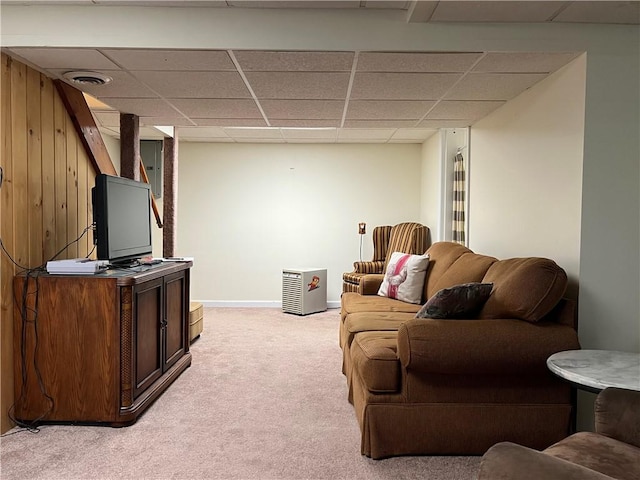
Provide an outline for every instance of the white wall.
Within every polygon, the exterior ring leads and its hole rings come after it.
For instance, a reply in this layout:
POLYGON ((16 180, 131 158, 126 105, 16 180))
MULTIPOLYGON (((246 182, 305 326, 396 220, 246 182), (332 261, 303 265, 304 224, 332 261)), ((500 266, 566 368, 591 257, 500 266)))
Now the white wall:
POLYGON ((420 221, 421 145, 370 145, 222 144, 182 143, 180 147, 177 255, 195 256, 191 287, 192 299, 208 302, 253 302, 259 304, 281 301, 281 276, 283 268, 327 268, 328 301, 339 302, 342 272, 351 271, 353 262, 359 259, 358 221, 367 222, 363 259, 370 259, 372 254, 371 232, 376 225, 393 224, 403 221, 420 221))
POLYGON ((421 186, 421 200, 420 223, 429 227, 432 242, 440 241, 442 238, 442 234, 439 224, 439 215, 441 208, 441 174, 442 138, 439 133, 428 138, 421 146, 422 171, 421 186))
POLYGON ((572 283, 571 295, 575 298, 580 262, 580 221, 581 215, 586 59, 584 55, 474 125, 471 131, 472 164, 470 171, 470 249, 501 258, 519 256, 539 256, 552 258, 567 271, 572 283))

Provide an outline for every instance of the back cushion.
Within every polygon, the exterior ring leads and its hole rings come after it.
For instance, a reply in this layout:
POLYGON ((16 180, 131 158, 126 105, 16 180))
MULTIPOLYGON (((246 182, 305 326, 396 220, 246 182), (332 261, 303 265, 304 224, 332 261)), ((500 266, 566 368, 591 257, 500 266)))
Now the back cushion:
POLYGON ((528 258, 516 258, 498 261, 492 264, 481 282, 494 284, 493 291, 480 313, 479 318, 491 319, 496 318, 516 318, 532 322, 538 321, 553 309, 563 296, 567 286, 567 277, 565 271, 550 259, 532 257, 528 258))
POLYGON ((425 293, 426 300, 430 298, 439 290, 457 285, 477 282, 481 282, 491 265, 497 261, 495 257, 486 256, 473 253, 464 253, 444 272, 443 272, 435 282, 431 284, 425 293))
POLYGON ((424 299, 426 300, 432 296, 436 291, 435 286, 440 278, 451 266, 459 257, 466 253, 474 253, 463 245, 451 242, 436 242, 427 251, 430 258, 424 290, 424 299))

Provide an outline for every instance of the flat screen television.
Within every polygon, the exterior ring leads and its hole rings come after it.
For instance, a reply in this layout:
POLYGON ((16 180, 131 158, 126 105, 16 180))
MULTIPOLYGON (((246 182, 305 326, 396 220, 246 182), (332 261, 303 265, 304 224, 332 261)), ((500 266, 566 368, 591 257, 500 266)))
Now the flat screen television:
POLYGON ((94 242, 97 247, 97 259, 102 260, 107 260, 112 264, 126 265, 152 253, 150 186, 151 185, 125 178, 103 174, 96 175, 95 186, 92 190, 93 220, 95 225, 94 236, 94 242))

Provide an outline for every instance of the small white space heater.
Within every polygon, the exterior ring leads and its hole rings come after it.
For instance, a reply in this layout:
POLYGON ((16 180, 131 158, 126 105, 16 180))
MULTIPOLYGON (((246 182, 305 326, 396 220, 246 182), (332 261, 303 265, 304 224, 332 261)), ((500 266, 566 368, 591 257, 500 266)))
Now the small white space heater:
POLYGON ((300 315, 305 315, 327 310, 326 269, 283 269, 282 280, 282 307, 284 312, 300 315))

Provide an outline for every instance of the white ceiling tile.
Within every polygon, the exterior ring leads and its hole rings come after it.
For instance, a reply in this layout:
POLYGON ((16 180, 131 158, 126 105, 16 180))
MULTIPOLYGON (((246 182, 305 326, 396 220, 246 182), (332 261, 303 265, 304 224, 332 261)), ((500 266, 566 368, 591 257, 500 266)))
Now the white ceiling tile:
POLYGON ((132 74, 142 82, 146 84, 164 98, 250 98, 250 94, 238 72, 201 72, 179 71, 169 71, 160 73, 156 71, 133 71, 132 74))
POLYGON ((343 71, 350 72, 355 54, 352 52, 321 52, 275 51, 240 51, 234 51, 234 54, 242 70, 246 72, 251 71, 268 71, 272 72, 303 71, 334 72, 339 72, 343 71))
POLYGON ((478 53, 425 53, 403 52, 361 52, 358 58, 357 71, 366 72, 430 72, 434 73, 451 72, 466 72, 482 54, 478 53))
POLYGON ((228 137, 223 128, 221 127, 194 127, 184 126, 177 129, 179 139, 187 136, 191 138, 195 138, 199 137, 204 138, 211 138, 228 137))
POLYGON ((247 8, 358 8, 360 5, 360 0, 281 0, 277 1, 271 0, 227 0, 228 6, 247 8))
POLYGON ((173 105, 181 112, 188 117, 207 118, 262 118, 262 115, 253 99, 168 99, 167 101, 173 105))
POLYGON ((134 114, 140 116, 154 116, 181 117, 181 115, 172 108, 169 104, 164 101, 160 101, 156 99, 146 98, 108 98, 108 104, 112 107, 122 113, 134 114))
POLYGON ((266 127, 267 125, 264 119, 245 119, 219 118, 199 118, 191 117, 191 119, 196 125, 201 126, 236 126, 259 127, 266 127))
POLYGON ((337 100, 262 100, 261 105, 266 116, 270 119, 341 119, 344 107, 344 102, 337 100))
POLYGON ((474 121, 484 116, 502 106, 506 102, 500 101, 442 101, 432 109, 426 119, 431 120, 446 120, 469 119, 474 121))
POLYGON ((44 69, 84 70, 117 70, 119 67, 95 49, 73 48, 10 48, 9 50, 27 61, 44 69))
POLYGON ((183 117, 161 116, 140 116, 140 124, 152 126, 156 125, 165 126, 169 125, 174 126, 193 125, 190 120, 183 117))
POLYGON ((125 69, 140 71, 145 70, 168 71, 235 71, 236 69, 227 52, 223 50, 171 50, 149 49, 101 49, 103 53, 125 69))
POLYGON ((227 7, 227 2, 223 0, 91 0, 91 2, 99 5, 103 5, 107 6, 114 5, 143 6, 156 6, 160 5, 166 7, 186 7, 190 6, 201 7, 227 7))
POLYGON ((573 1, 552 20, 555 22, 603 23, 626 24, 636 24, 640 23, 640 2, 634 1, 573 1))
POLYGON ((439 130, 428 128, 398 128, 392 136, 390 141, 398 141, 421 140, 425 140, 434 134, 439 130))
POLYGON ((579 52, 492 52, 483 57, 473 68, 473 72, 494 73, 552 73, 576 58, 579 54, 579 52))
POLYGON ((337 136, 337 128, 319 128, 315 129, 309 128, 282 128, 281 131, 283 137, 288 140, 303 139, 312 139, 317 140, 322 139, 331 140, 335 140, 337 136))
POLYGON ((274 138, 252 137, 239 137, 232 139, 237 143, 286 143, 284 139, 280 138, 274 138))
POLYGON ((339 127, 340 120, 313 119, 274 119, 270 121, 271 126, 278 127, 290 127, 313 128, 335 127, 339 127))
POLYGON ((371 140, 386 141, 394 134, 395 130, 394 128, 362 128, 345 129, 343 128, 338 130, 338 140, 371 140))
POLYGON ((531 22, 535 23, 544 22, 553 17, 558 10, 563 7, 564 2, 554 1, 481 1, 440 1, 431 18, 431 22, 531 22))
POLYGON ((408 9, 410 1, 398 0, 362 0, 360 3, 361 8, 363 6, 369 9, 400 9, 404 10, 408 9))
POLYGON ((235 143, 235 140, 228 137, 192 137, 186 136, 188 137, 180 137, 180 141, 190 142, 197 143, 235 143))
POLYGON ((245 74, 256 95, 260 100, 265 99, 342 99, 346 96, 350 73, 292 72, 246 72, 245 74))
POLYGON ((452 100, 510 100, 546 77, 546 74, 496 74, 470 73, 448 92, 445 98, 452 100))
POLYGON ((416 125, 417 120, 345 120, 344 125, 345 128, 390 128, 413 127, 416 125))
POLYGON ((336 142, 337 143, 361 144, 384 143, 388 143, 388 138, 366 138, 368 139, 360 138, 338 138, 336 142))
POLYGON ((239 128, 229 127, 223 129, 226 135, 235 139, 249 138, 258 139, 256 138, 265 139, 281 139, 283 138, 279 128, 265 127, 267 128, 253 128, 249 127, 245 128, 239 128))
POLYGON ((346 119, 368 119, 372 120, 393 119, 412 119, 416 120, 424 116, 435 103, 435 101, 404 101, 402 100, 394 101, 354 100, 349 102, 346 119))
POLYGON ((473 122, 462 119, 444 119, 442 120, 424 120, 419 123, 418 127, 421 128, 464 128, 470 126, 473 122))
POLYGON ((329 144, 336 143, 336 138, 331 139, 327 138, 286 138, 286 143, 306 144, 325 143, 329 144))
POLYGON ((437 100, 442 95, 460 78, 462 74, 420 73, 356 73, 351 94, 351 99, 428 100, 437 100))

